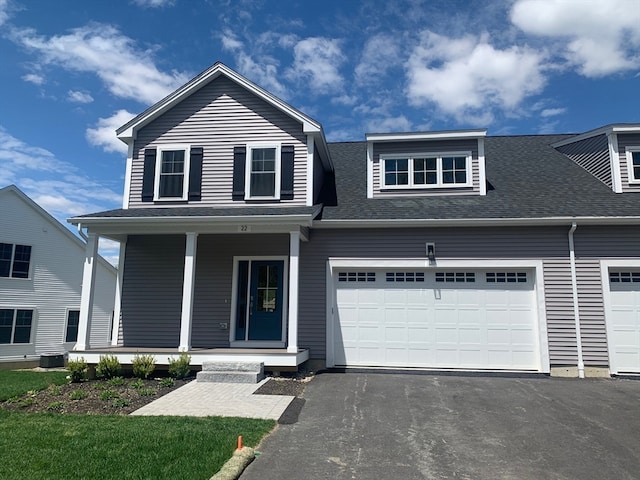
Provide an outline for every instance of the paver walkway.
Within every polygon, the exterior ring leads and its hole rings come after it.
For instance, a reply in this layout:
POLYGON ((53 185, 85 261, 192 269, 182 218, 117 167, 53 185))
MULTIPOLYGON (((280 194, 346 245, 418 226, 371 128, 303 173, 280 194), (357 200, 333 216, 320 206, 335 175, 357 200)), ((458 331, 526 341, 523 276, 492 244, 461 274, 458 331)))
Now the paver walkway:
POLYGON ((135 411, 130 415, 144 415, 149 416, 158 415, 181 416, 229 416, 249 418, 257 418, 278 420, 295 397, 291 396, 271 395, 253 395, 253 393, 269 379, 253 384, 215 383, 193 381, 180 388, 173 391, 135 411))

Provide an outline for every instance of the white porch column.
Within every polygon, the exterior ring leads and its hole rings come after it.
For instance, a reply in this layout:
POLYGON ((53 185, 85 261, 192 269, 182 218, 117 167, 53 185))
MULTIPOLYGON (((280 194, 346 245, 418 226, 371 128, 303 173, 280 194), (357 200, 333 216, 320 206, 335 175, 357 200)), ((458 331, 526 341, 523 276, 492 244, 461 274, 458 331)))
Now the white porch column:
POLYGON ((91 321, 93 308, 97 257, 99 236, 90 232, 87 236, 87 241, 85 249, 85 260, 84 260, 79 322, 78 331, 78 338, 73 350, 82 350, 90 349, 90 341, 91 321))
POLYGON ((298 352, 298 307, 299 285, 299 263, 300 235, 300 231, 290 231, 289 275, 288 316, 288 334, 287 351, 293 353, 298 352))
POLYGON ((121 319, 121 304, 122 286, 124 266, 124 262, 126 250, 126 243, 121 241, 119 251, 119 258, 117 276, 117 280, 115 294, 113 320, 111 339, 111 346, 117 346, 121 319))
POLYGON ((189 351, 191 347, 192 316, 195 280, 196 251, 197 249, 197 233, 189 232, 186 235, 186 243, 184 272, 183 289, 180 336, 179 351, 184 352, 189 351))

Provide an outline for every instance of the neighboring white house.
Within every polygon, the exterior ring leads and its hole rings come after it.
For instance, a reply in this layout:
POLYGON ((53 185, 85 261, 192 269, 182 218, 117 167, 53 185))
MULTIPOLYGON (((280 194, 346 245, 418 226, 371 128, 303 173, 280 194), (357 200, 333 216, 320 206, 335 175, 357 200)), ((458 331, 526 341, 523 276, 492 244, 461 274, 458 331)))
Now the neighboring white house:
MULTIPOLYGON (((27 360, 36 360, 40 355, 65 353, 73 348, 77 338, 82 286, 83 267, 86 247, 85 243, 61 224, 14 185, 0 189, 0 362, 27 360)), ((101 257, 97 257, 97 269, 91 333, 91 344, 106 346, 110 341, 116 278, 116 269, 101 257)))

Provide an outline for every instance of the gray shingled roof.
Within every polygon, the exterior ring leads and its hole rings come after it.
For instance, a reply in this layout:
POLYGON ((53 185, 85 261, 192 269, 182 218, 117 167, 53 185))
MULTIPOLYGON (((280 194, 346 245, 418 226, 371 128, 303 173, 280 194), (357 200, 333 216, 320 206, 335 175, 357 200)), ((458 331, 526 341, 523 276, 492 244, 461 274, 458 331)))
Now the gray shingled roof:
POLYGON ((329 144, 336 173, 337 206, 324 206, 322 220, 339 220, 432 219, 497 219, 575 217, 640 216, 640 193, 615 194, 611 189, 568 158, 551 147, 552 143, 568 138, 570 135, 537 135, 533 136, 498 136, 485 138, 486 176, 490 185, 486 196, 405 196, 393 198, 367 199, 366 190, 366 142, 361 142, 329 144))
POLYGON ((169 217, 245 217, 268 216, 299 216, 307 215, 313 218, 319 209, 319 206, 305 207, 270 207, 258 206, 225 208, 184 206, 186 207, 146 208, 118 209, 89 214, 74 218, 70 220, 79 220, 89 218, 146 218, 169 217))

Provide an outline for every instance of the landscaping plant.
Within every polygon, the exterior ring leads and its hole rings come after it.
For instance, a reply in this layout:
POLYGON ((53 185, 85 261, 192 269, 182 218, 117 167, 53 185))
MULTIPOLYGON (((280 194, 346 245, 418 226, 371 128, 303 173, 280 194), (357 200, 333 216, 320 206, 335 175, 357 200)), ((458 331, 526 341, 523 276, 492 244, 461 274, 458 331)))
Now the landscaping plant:
POLYGON ((177 379, 183 379, 187 377, 190 373, 190 366, 191 356, 184 352, 182 352, 178 359, 169 358, 169 366, 168 371, 171 376, 177 379))
POLYGON ((132 364, 134 377, 135 376, 142 379, 148 379, 155 369, 155 357, 152 355, 136 355, 133 359, 132 364))
POLYGON ((96 367, 96 374, 98 378, 102 378, 109 379, 120 376, 121 370, 121 365, 118 359, 113 355, 101 355, 98 363, 96 367))
POLYGON ((68 360, 67 370, 68 369, 71 382, 77 383, 87 378, 88 366, 83 356, 79 360, 68 360))

